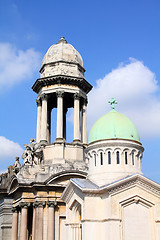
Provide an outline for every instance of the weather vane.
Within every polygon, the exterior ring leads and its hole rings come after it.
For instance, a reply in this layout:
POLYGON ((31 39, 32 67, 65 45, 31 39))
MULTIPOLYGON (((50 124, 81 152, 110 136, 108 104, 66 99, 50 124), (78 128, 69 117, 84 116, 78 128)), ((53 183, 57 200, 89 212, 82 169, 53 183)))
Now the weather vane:
POLYGON ((115 108, 115 104, 119 103, 113 98, 109 101, 108 100, 108 104, 109 102, 112 107, 112 110, 116 109, 115 108))

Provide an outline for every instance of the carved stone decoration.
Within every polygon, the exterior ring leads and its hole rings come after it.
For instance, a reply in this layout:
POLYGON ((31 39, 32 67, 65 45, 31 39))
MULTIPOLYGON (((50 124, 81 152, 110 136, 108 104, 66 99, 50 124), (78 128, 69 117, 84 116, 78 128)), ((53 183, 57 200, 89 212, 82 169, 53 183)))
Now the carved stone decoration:
POLYGON ((18 211, 17 207, 12 207, 12 212, 15 213, 13 212, 18 212, 18 211))
POLYGON ((35 208, 39 207, 43 207, 44 208, 46 204, 45 202, 37 201, 33 203, 33 207, 35 208))
POLYGON ((36 100, 37 106, 41 106, 42 104, 40 99, 38 99, 36 100))
POLYGON ((34 139, 30 139, 30 144, 24 144, 24 145, 26 148, 23 154, 22 155, 23 161, 23 165, 36 165, 40 164, 42 157, 42 152, 43 146, 39 143, 33 142, 36 140, 34 139))
POLYGON ((40 97, 42 101, 45 100, 47 100, 48 97, 44 92, 40 97))
POLYGON ((31 203, 27 202, 22 202, 19 204, 20 208, 26 208, 30 207, 31 203))
POLYGON ((55 200, 53 201, 48 201, 47 203, 48 207, 51 207, 55 208, 57 205, 57 201, 55 200))
POLYGON ((77 91, 74 95, 74 99, 80 100, 80 95, 77 91))
POLYGON ((58 97, 59 97, 63 98, 64 96, 64 91, 56 91, 57 98, 58 97))
POLYGON ((15 159, 15 163, 13 165, 13 170, 15 173, 16 175, 18 173, 21 167, 21 165, 19 161, 19 157, 16 157, 15 159))

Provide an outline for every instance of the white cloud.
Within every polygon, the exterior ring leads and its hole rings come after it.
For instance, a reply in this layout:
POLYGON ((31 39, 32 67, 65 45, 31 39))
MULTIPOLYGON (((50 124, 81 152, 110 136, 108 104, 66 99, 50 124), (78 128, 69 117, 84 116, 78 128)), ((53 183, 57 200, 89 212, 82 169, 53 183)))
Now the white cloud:
POLYGON ((40 66, 40 53, 36 51, 33 49, 28 49, 25 51, 17 49, 16 47, 9 43, 0 43, 0 91, 3 89, 9 88, 18 83, 24 80, 29 80, 27 79, 32 78, 33 74, 37 71, 39 66, 40 66))
POLYGON ((2 163, 7 166, 7 164, 13 164, 14 161, 17 156, 21 157, 22 154, 24 150, 23 150, 19 144, 12 141, 8 139, 3 136, 0 136, 0 161, 1 165, 2 163))
POLYGON ((113 70, 102 79, 97 80, 96 85, 93 89, 89 95, 88 116, 88 125, 90 129, 94 122, 102 115, 110 110, 110 106, 107 102, 113 97, 118 101, 118 106, 116 106, 116 109, 130 118, 134 122, 138 129, 141 137, 154 137, 160 135, 160 95, 158 83, 155 74, 147 67, 141 61, 131 58, 127 64, 121 63, 118 68, 113 70))

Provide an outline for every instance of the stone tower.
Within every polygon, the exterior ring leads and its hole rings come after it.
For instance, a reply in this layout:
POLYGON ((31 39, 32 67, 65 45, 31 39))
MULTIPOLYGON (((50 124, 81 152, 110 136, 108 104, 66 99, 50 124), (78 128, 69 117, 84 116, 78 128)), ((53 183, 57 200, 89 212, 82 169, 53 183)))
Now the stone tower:
POLYGON ((13 210, 12 224, 9 217, 7 228, 0 232, 0 238, 3 240, 9 239, 18 240, 61 240, 65 239, 64 228, 66 213, 65 203, 60 198, 63 191, 68 181, 71 177, 86 178, 88 167, 85 161, 85 149, 87 145, 87 130, 86 121, 87 93, 91 90, 92 86, 85 80, 84 75, 85 70, 83 66, 83 61, 81 56, 75 48, 71 45, 62 37, 57 44, 52 45, 44 56, 40 72, 40 78, 36 80, 32 88, 38 94, 37 99, 37 133, 36 142, 32 138, 29 144, 25 144, 25 150, 22 156, 23 162, 22 167, 17 157, 13 169, 13 174, 9 182, 8 190, 5 188, 4 203, 8 198, 10 205, 8 205, 11 217, 11 206, 13 210), (66 134, 66 113, 69 108, 74 108, 74 115, 73 140, 68 144, 66 134), (51 128, 53 119, 51 119, 51 111, 55 108, 57 112, 56 130, 51 128), (55 142, 51 142, 51 131, 57 132, 55 142))

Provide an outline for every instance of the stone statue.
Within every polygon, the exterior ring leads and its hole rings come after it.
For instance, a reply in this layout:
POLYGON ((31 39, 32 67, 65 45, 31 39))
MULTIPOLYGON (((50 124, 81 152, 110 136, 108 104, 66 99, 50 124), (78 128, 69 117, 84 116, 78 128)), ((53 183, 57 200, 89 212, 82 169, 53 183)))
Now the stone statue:
POLYGON ((30 144, 24 144, 25 148, 26 148, 23 154, 22 155, 23 161, 23 165, 37 165, 41 162, 42 156, 42 147, 43 149, 42 145, 35 142, 35 139, 31 138, 30 140, 30 144))
POLYGON ((13 171, 17 174, 19 171, 21 167, 21 165, 19 161, 19 157, 16 157, 15 159, 15 163, 13 165, 13 171))

